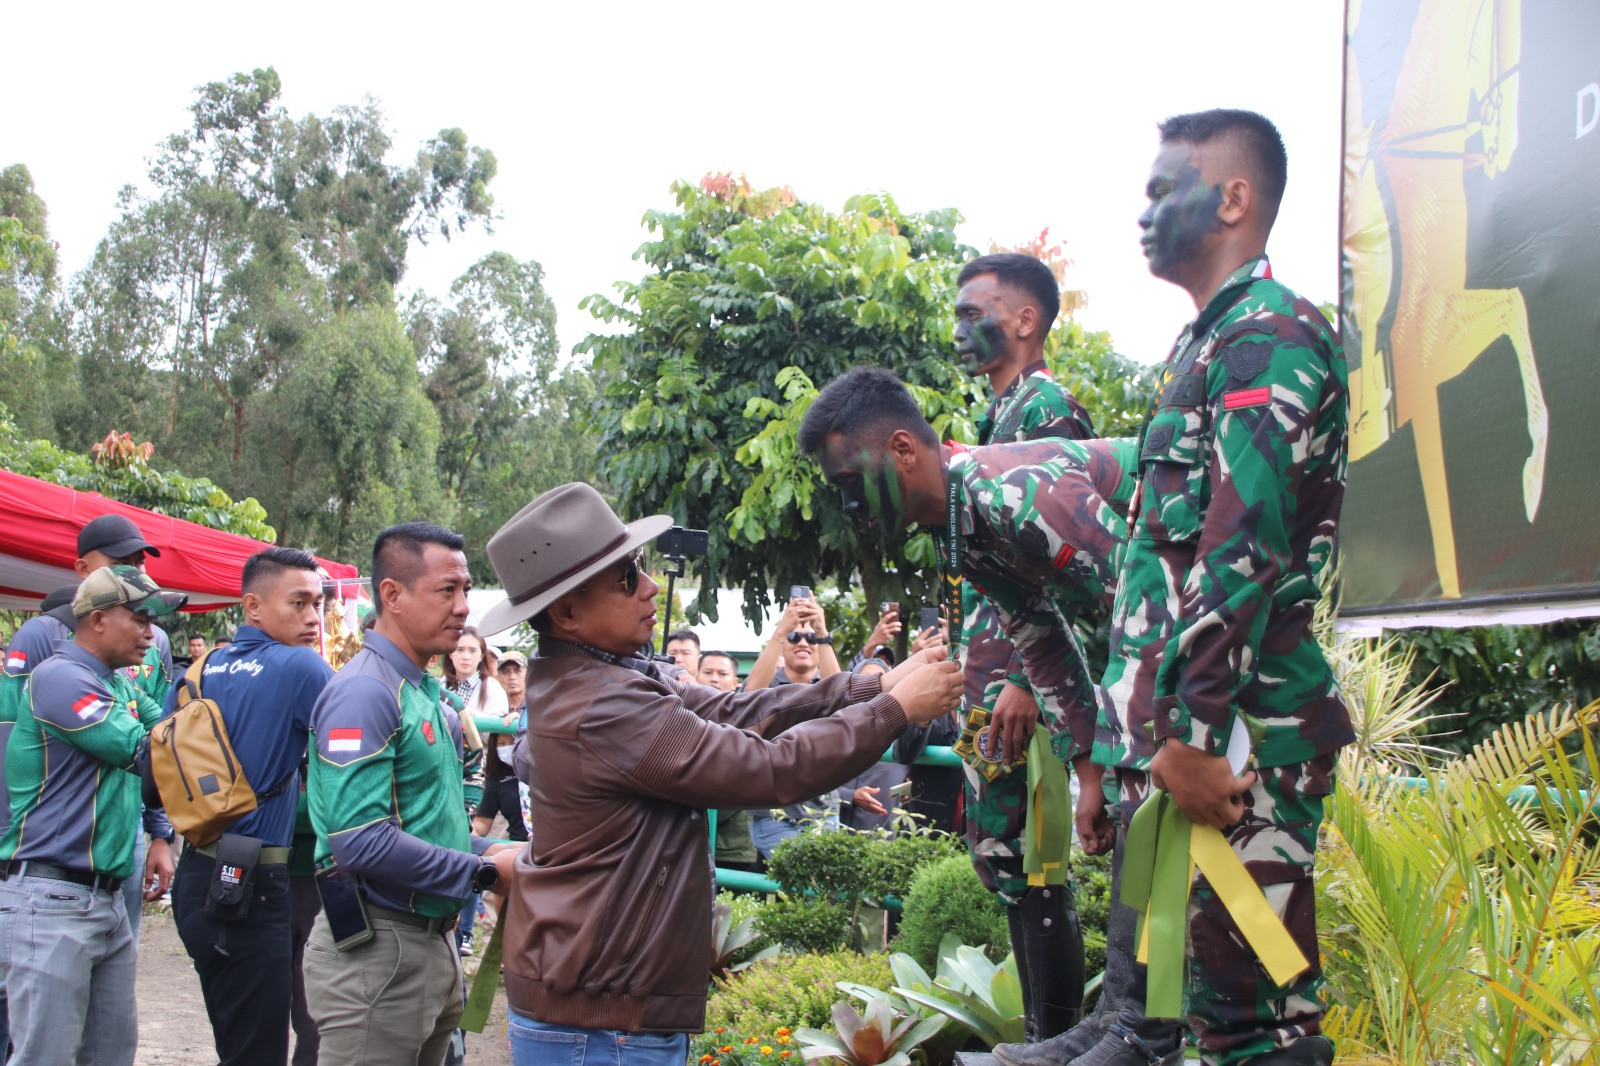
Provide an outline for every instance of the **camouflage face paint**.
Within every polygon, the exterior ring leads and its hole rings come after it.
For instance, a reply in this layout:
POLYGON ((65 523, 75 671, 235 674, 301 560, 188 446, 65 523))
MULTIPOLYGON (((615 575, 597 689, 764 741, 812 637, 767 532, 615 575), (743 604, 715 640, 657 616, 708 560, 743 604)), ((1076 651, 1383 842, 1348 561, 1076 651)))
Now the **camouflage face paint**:
POLYGON ((874 454, 864 449, 858 455, 858 469, 862 471, 861 485, 865 507, 864 517, 871 524, 875 523, 886 531, 893 532, 902 528, 905 523, 901 489, 897 472, 886 453, 874 454))
POLYGON ((824 473, 828 480, 840 489, 844 502, 843 507, 846 514, 855 519, 879 526, 889 531, 898 531, 905 523, 902 490, 898 474, 886 453, 863 448, 847 463, 825 462, 824 473))
POLYGON ((954 336, 957 353, 965 370, 973 377, 984 373, 1009 354, 1009 340, 998 320, 992 315, 987 315, 973 323, 964 317, 958 318, 954 336))
POLYGON ((1197 256, 1207 235, 1220 231, 1222 223, 1216 212, 1222 201, 1221 185, 1207 185, 1201 175, 1197 149, 1191 145, 1176 143, 1163 146, 1156 159, 1146 189, 1149 205, 1137 222, 1143 231, 1141 243, 1153 275, 1172 281, 1184 265, 1197 256))

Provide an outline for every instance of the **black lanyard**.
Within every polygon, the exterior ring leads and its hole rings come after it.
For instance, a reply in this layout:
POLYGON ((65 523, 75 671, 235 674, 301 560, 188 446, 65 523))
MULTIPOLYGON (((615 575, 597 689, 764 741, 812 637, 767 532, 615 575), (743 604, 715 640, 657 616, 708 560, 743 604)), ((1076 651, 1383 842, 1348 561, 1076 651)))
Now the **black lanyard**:
POLYGON ((964 621, 962 603, 963 579, 961 566, 962 558, 961 532, 959 525, 959 502, 960 477, 952 462, 948 474, 948 499, 944 585, 943 591, 951 641, 952 659, 958 658, 964 621))

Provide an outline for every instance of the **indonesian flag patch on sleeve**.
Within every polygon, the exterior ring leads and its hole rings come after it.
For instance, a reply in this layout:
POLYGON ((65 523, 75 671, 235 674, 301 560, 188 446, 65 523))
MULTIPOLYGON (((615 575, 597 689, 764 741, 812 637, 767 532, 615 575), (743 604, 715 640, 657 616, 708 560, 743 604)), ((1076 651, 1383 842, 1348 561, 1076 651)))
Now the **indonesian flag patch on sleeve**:
POLYGON ((329 752, 354 752, 359 751, 361 747, 363 730, 359 728, 337 728, 329 731, 328 735, 327 748, 329 752))
POLYGON ((73 712, 82 720, 88 720, 105 709, 106 701, 99 696, 91 693, 82 697, 72 705, 73 712))
POLYGON ((1224 394, 1224 410, 1228 411, 1265 405, 1270 403, 1272 398, 1270 388, 1263 386, 1255 388, 1232 391, 1224 394))
POLYGON ((8 673, 21 673, 27 671, 27 654, 20 649, 13 649, 6 654, 5 669, 8 673))

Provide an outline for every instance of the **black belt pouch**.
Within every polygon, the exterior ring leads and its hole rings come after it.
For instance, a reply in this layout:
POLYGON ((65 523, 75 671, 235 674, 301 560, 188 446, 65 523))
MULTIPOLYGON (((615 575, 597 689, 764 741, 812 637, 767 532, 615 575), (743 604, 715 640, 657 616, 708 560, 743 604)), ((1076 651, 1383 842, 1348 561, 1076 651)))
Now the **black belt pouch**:
POLYGON ((210 883, 205 905, 205 914, 214 921, 225 923, 236 923, 244 920, 247 916, 262 844, 260 839, 241 835, 224 833, 218 841, 213 877, 210 883))

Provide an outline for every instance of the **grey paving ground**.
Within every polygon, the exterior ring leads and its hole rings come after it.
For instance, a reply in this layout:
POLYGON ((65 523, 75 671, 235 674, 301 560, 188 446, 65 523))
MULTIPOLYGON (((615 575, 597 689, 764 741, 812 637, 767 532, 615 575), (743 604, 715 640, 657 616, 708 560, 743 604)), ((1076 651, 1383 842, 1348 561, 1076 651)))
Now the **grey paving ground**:
MULTIPOLYGON (((168 911, 152 908, 143 916, 137 989, 141 1042, 135 1059, 137 1066, 214 1066, 217 1061, 198 983, 168 911)), ((505 1003, 502 990, 482 1035, 469 1035, 467 1062, 473 1066, 509 1066, 510 1056, 504 1039, 505 1003)), ((480 923, 480 943, 486 943, 487 932, 480 923)), ((466 960, 469 973, 476 970, 476 960, 466 960)))

